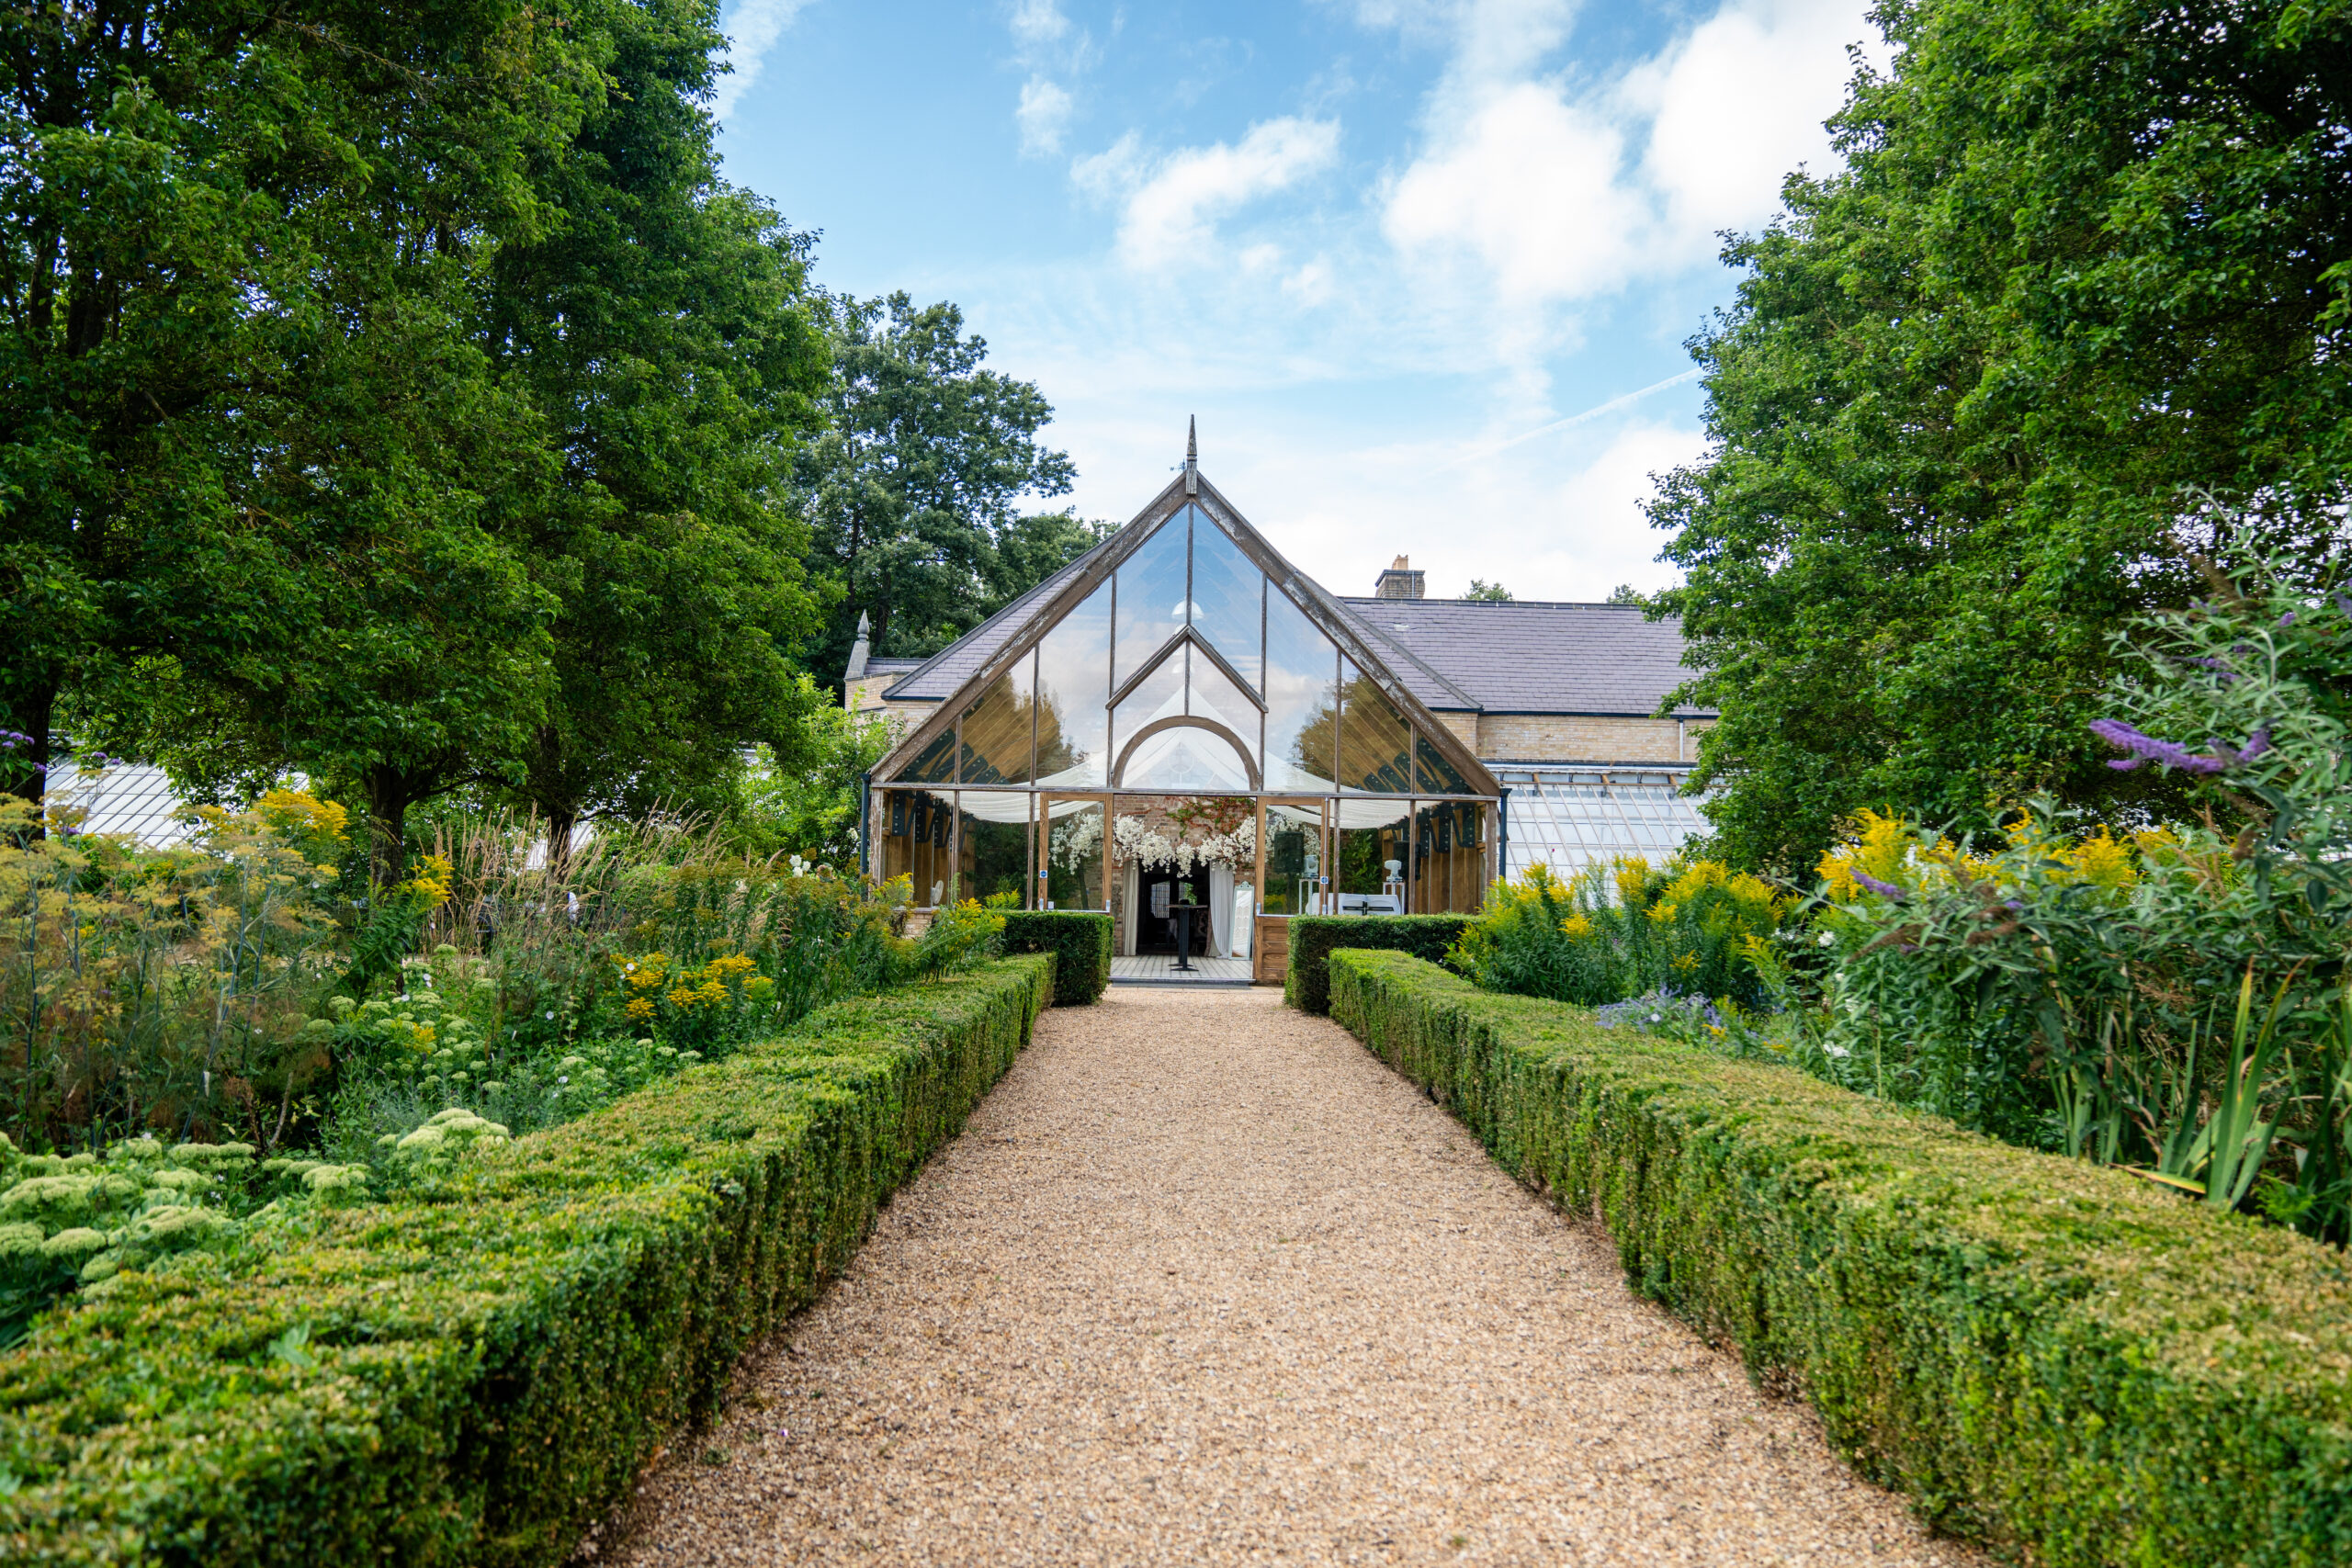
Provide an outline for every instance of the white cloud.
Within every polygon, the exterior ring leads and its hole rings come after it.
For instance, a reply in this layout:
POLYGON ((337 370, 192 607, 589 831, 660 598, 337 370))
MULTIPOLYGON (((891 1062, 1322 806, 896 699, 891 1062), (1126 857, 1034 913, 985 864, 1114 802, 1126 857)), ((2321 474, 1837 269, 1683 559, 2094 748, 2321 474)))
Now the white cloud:
POLYGON ((1497 335, 1541 350, 1558 335, 1531 329, 1530 316, 1611 294, 1648 275, 1705 265, 1717 230, 1757 224, 1777 209, 1781 177, 1803 162, 1826 171, 1832 154, 1821 121, 1838 106, 1849 70, 1843 46, 1874 37, 1860 0, 1735 0, 1649 58, 1598 81, 1546 70, 1572 16, 1558 0, 1472 0, 1453 14, 1453 56, 1426 105, 1422 150, 1385 190, 1382 231, 1408 264, 1484 295, 1498 312, 1497 335))
POLYGON ((1647 220, 1641 201, 1624 185, 1625 143, 1623 130, 1585 106, 1567 102, 1547 86, 1526 81, 1493 91, 1396 182, 1388 195, 1383 227, 1393 243, 1411 255, 1442 261, 1464 254, 1479 264, 1505 307, 1522 307, 1600 293, 1625 278, 1642 250, 1647 220))
POLYGON ((1757 224, 1777 209, 1781 179, 1801 164, 1826 173, 1834 155, 1823 122, 1840 103, 1852 70, 1845 46, 1867 40, 1881 46, 1865 55, 1883 60, 1883 46, 1854 0, 1736 0, 1656 58, 1629 73, 1623 95, 1629 108, 1651 120, 1642 175, 1661 197, 1677 239, 1703 244, 1716 230, 1757 224))
POLYGON ((1069 93, 1055 83, 1037 75, 1023 85, 1015 115, 1024 155, 1046 155, 1060 152, 1064 134, 1074 104, 1069 93))
POLYGON ((732 70, 718 80, 712 111, 722 121, 729 116, 741 96, 759 80, 768 53, 809 0, 740 0, 722 20, 722 29, 729 39, 729 56, 732 70))
POLYGON ((1012 9, 1010 26, 1016 41, 1026 49, 1035 49, 1057 41, 1070 31, 1069 20, 1060 10, 1057 0, 1019 0, 1012 9))
POLYGON ((1103 152, 1074 162, 1071 177, 1082 187, 1099 196, 1123 197, 1117 251, 1127 265, 1140 270, 1158 270, 1185 260, 1211 261, 1215 220, 1255 199, 1287 188, 1334 162, 1340 130, 1337 121, 1285 117, 1257 124, 1237 143, 1186 149, 1156 160, 1145 155, 1132 132, 1103 152))

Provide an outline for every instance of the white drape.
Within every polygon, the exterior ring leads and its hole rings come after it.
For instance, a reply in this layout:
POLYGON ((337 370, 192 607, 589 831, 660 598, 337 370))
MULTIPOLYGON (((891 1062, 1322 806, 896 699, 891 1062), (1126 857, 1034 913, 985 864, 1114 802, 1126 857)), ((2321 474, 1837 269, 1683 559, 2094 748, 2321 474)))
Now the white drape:
POLYGON ((1136 956, 1137 940, 1141 911, 1138 908, 1139 898, 1139 866, 1131 860, 1125 866, 1124 884, 1124 901, 1122 907, 1125 919, 1123 951, 1125 956, 1136 956))
POLYGON ((1209 896, 1211 924, 1210 953, 1214 957, 1229 955, 1233 921, 1234 890, 1233 869, 1223 863, 1212 863, 1209 868, 1209 896))
POLYGON ((1251 956, 1255 919, 1255 889, 1249 884, 1235 886, 1231 900, 1233 927, 1233 941, 1228 953, 1233 958, 1246 960, 1251 956))

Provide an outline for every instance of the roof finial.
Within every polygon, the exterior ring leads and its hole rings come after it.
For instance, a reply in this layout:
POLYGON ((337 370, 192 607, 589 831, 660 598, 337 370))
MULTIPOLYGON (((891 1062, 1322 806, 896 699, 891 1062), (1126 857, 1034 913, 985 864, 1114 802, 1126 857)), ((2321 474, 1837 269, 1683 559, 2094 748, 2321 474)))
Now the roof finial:
POLYGON ((1197 458, 1197 426, 1196 416, 1188 416, 1188 441, 1184 474, 1184 487, 1186 495, 1198 495, 1197 458))

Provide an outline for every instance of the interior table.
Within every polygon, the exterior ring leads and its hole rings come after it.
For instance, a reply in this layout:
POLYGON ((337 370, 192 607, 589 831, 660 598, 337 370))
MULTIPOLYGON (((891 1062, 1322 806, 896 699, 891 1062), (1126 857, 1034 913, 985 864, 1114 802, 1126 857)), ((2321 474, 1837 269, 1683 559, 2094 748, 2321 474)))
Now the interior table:
POLYGON ((1170 913, 1176 919, 1179 927, 1177 961, 1173 967, 1176 972, 1193 972, 1193 966, 1190 964, 1189 958, 1193 931, 1193 918, 1203 907, 1196 904, 1171 904, 1170 913))

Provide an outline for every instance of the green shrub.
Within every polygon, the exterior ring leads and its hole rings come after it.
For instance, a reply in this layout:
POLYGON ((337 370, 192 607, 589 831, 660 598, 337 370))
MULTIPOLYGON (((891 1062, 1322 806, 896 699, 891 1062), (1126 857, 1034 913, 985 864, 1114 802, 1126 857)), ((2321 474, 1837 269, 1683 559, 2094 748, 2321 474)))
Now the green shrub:
POLYGON ((715 1408, 738 1356, 848 1262, 884 1197, 951 1134, 1025 1042, 1052 984, 1052 959, 1024 956, 945 981, 842 1002, 811 1015, 786 1036, 666 1079, 597 1113, 487 1152, 399 1201, 304 1209, 269 1221, 234 1252, 196 1252, 105 1281, 41 1320, 0 1370, 0 1559, 23 1563, 558 1564, 627 1489, 669 1432, 715 1408))
POLYGON ((1289 921, 1289 953, 1284 982, 1284 1003, 1310 1013, 1328 1014, 1330 1010, 1330 991, 1325 959, 1338 948, 1387 949, 1408 952, 1434 962, 1445 962, 1449 949, 1459 942, 1472 917, 1450 914, 1393 917, 1375 916, 1300 917, 1289 921))
POLYGON ((1641 857, 1621 856, 1562 879, 1539 863, 1515 883, 1497 883, 1446 962, 1487 989, 1596 1006, 1652 993, 1753 1008, 1768 999, 1758 955, 1765 956, 1791 902, 1755 876, 1735 872, 1719 861, 1679 859, 1656 867, 1641 857))
POLYGON ((1819 1411, 1833 1444, 1866 1475, 1902 1491, 1938 1527, 2049 1564, 2322 1564, 2352 1561, 2352 1280, 2341 1255, 2279 1229, 2186 1205, 2124 1173, 2008 1146, 1778 1066, 1734 1062, 1591 1021, 1560 1003, 1487 994, 1432 966, 1393 953, 1332 953, 1333 1014, 1393 1066, 1448 1103, 1507 1169, 1566 1210, 1604 1219, 1633 1282, 1711 1337, 1735 1341, 1758 1381, 1793 1373, 1819 1411))
POLYGON ((1113 950, 1113 922, 1107 914, 1079 911, 1007 911, 1001 942, 1005 953, 1051 952, 1056 957, 1054 1006, 1091 1005, 1099 1000, 1109 982, 1113 950))

